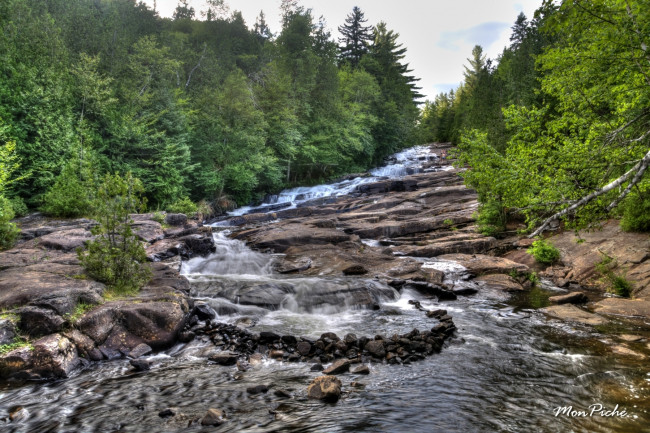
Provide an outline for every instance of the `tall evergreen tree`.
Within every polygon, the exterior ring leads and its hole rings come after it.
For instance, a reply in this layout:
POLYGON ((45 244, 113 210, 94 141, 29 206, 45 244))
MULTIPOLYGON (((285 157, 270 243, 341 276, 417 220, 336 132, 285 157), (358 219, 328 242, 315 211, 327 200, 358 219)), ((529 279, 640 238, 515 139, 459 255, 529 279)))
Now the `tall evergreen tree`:
POLYGON ((341 63, 349 63, 352 67, 357 67, 362 57, 368 53, 368 48, 369 44, 372 40, 372 26, 364 26, 363 24, 367 22, 361 9, 355 6, 352 12, 346 17, 345 24, 337 28, 343 37, 339 38, 340 46, 340 59, 341 63))

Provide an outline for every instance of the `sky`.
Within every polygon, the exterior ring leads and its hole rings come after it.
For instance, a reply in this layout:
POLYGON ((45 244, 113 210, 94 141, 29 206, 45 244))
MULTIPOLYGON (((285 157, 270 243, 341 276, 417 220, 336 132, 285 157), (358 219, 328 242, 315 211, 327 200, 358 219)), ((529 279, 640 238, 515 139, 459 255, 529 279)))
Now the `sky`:
MULTIPOLYGON (((299 0, 299 4, 312 10, 312 15, 317 19, 322 15, 333 36, 338 39, 338 26, 342 25, 354 6, 360 7, 368 21, 365 25, 374 25, 381 21, 386 22, 388 29, 400 34, 398 42, 408 49, 404 61, 414 70, 411 74, 420 79, 418 84, 425 99, 433 100, 436 95, 456 88, 462 82, 464 67, 474 45, 481 45, 488 58, 495 59, 509 43, 510 30, 521 11, 530 19, 543 0, 340 0, 299 0)), ((272 32, 276 34, 281 30, 279 6, 282 0, 225 0, 231 11, 240 10, 247 24, 251 28, 262 9, 272 32)), ((164 17, 171 17, 177 5, 178 0, 156 0, 158 13, 164 17)), ((198 19, 201 11, 206 9, 204 0, 189 0, 189 5, 195 8, 198 19)), ((155 0, 144 0, 152 7, 155 0)))

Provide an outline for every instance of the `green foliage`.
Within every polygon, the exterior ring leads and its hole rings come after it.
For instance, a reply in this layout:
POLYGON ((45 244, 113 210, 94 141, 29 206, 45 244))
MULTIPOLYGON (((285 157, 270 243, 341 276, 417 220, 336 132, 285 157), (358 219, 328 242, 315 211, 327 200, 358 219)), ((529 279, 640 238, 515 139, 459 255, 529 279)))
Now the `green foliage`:
POLYGON ((21 338, 16 338, 12 343, 8 344, 0 345, 0 356, 3 356, 10 352, 27 346, 31 346, 29 342, 21 338))
POLYGON ((198 209, 197 205, 188 198, 184 197, 168 206, 166 210, 173 213, 181 213, 190 216, 196 213, 198 209))
POLYGON ((90 213, 96 187, 95 183, 94 174, 90 165, 88 162, 81 162, 78 158, 74 158, 67 163, 57 178, 52 186, 44 196, 44 203, 41 209, 45 214, 57 217, 77 217, 86 216, 90 213))
POLYGON ((140 197, 144 190, 140 181, 128 173, 125 177, 107 174, 98 189, 96 198, 93 204, 93 215, 99 224, 92 231, 98 237, 89 243, 86 250, 78 249, 78 256, 88 275, 97 280, 105 283, 117 294, 132 294, 151 279, 151 271, 146 262, 146 252, 130 225, 132 222, 130 214, 144 210, 144 202, 140 197))
POLYGON ((629 195, 623 204, 623 216, 620 223, 622 230, 629 232, 646 232, 650 231, 650 198, 647 193, 643 194, 634 193, 629 195))
POLYGON ((601 261, 595 265, 597 271, 600 272, 609 283, 608 291, 622 297, 629 297, 633 290, 632 284, 623 276, 617 275, 613 270, 617 265, 617 264, 613 257, 603 254, 603 257, 601 261))
POLYGON ((560 257, 560 251, 555 247, 551 244, 542 239, 533 242, 532 246, 526 251, 533 256, 537 262, 549 265, 554 263, 558 261, 560 257))
POLYGON ((22 217, 28 214, 29 210, 23 199, 19 195, 14 197, 10 197, 9 200, 11 204, 15 217, 22 217))
POLYGON ((630 297, 633 289, 632 284, 622 276, 614 276, 612 280, 612 291, 619 296, 624 297, 630 297))
POLYGON ((13 208, 11 202, 0 194, 0 250, 11 248, 19 235, 20 231, 15 224, 9 221, 14 217, 13 208))
POLYGON ((92 309, 95 305, 83 303, 84 302, 79 302, 75 307, 73 312, 64 316, 67 321, 71 323, 75 323, 87 312, 92 309))
POLYGON ((496 200, 491 200, 487 202, 480 204, 479 207, 477 218, 476 217, 479 232, 487 236, 493 236, 505 231, 505 216, 502 205, 496 200))
POLYGON ((154 212, 152 219, 157 222, 161 224, 164 224, 166 216, 164 212, 158 211, 156 212, 154 212))

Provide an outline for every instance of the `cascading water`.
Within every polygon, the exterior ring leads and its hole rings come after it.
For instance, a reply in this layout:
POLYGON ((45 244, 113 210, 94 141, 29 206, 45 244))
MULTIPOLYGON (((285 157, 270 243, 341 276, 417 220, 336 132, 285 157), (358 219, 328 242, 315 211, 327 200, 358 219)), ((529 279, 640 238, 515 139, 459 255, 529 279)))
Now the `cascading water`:
MULTIPOLYGON (((513 298, 495 290, 482 290, 478 295, 442 303, 407 288, 400 293, 374 280, 363 278, 289 277, 273 273, 274 257, 249 250, 242 242, 230 239, 225 231, 214 234, 217 251, 205 259, 198 258, 182 263, 182 272, 191 282, 193 296, 214 306, 220 321, 246 324, 256 330, 315 338, 324 332, 365 335, 402 333, 431 327, 431 321, 408 302, 417 300, 426 309, 445 308, 458 326, 457 337, 437 355, 406 365, 371 364, 369 377, 350 374, 341 376, 346 394, 335 406, 307 400, 305 386, 317 373, 310 371, 311 364, 267 360, 242 373, 235 368, 207 364, 206 353, 215 350, 213 344, 201 338, 148 358, 154 363, 151 372, 133 374, 126 360, 96 364, 64 381, 0 388, 0 415, 20 404, 28 414, 26 421, 15 423, 0 419, 4 432, 147 432, 206 431, 198 422, 188 427, 189 420, 200 419, 211 406, 225 410, 229 421, 213 431, 228 432, 552 432, 642 432, 650 425, 649 370, 643 360, 622 360, 602 355, 602 337, 590 328, 548 321, 535 310, 537 291, 513 298), (577 410, 586 410, 595 403, 611 410, 618 403, 628 411, 629 417, 554 416, 558 408, 570 406, 577 410), (247 388, 263 384, 270 387, 268 394, 250 395, 247 388), (157 413, 170 406, 178 415, 163 419, 157 413), (274 390, 288 391, 293 398, 276 397, 274 390)), ((449 285, 468 286, 465 270, 453 262, 420 258, 426 267, 445 271, 449 285)), ((403 175, 405 167, 415 167, 426 152, 420 147, 396 156, 391 169, 377 170, 372 175, 403 175)), ((341 191, 349 186, 324 187, 320 190, 341 191)), ((300 199, 290 193, 286 199, 295 204, 300 199)))
POLYGON ((277 209, 279 205, 284 205, 282 209, 295 208, 301 204, 314 199, 345 195, 352 193, 361 185, 378 181, 383 178, 397 178, 427 170, 449 169, 449 165, 442 168, 421 168, 423 162, 435 161, 439 158, 432 152, 429 146, 415 146, 395 154, 389 158, 388 164, 374 169, 369 172, 371 176, 359 177, 334 183, 307 187, 299 187, 283 190, 279 194, 271 196, 258 206, 243 206, 229 213, 232 216, 239 216, 247 213, 264 212, 277 209))

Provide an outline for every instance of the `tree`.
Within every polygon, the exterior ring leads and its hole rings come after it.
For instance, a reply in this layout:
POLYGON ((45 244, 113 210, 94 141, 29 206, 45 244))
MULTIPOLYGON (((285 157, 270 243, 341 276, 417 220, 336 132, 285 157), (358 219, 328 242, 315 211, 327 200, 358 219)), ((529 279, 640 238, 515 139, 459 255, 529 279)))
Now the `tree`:
POLYGON ((188 0, 180 0, 173 14, 173 20, 190 20, 194 18, 195 12, 194 8, 188 5, 188 0))
POLYGON ((363 56, 369 52, 369 44, 372 40, 372 26, 364 26, 363 24, 367 22, 361 9, 355 6, 350 14, 346 17, 345 24, 338 28, 339 32, 344 36, 338 40, 341 44, 339 57, 342 63, 348 63, 353 67, 357 67, 363 56))
POLYGON ((20 232, 14 223, 10 222, 14 215, 13 208, 9 200, 5 197, 5 193, 9 186, 21 178, 14 178, 13 175, 19 168, 18 158, 15 152, 15 142, 5 142, 0 148, 0 250, 10 248, 13 244, 20 232))
POLYGON ((132 220, 130 214, 144 211, 144 201, 140 198, 144 190, 140 181, 128 173, 124 177, 108 174, 104 177, 103 182, 98 189, 93 208, 93 215, 98 224, 92 231, 96 238, 89 243, 86 250, 78 249, 78 257, 89 276, 105 283, 118 294, 131 294, 141 288, 151 277, 151 271, 146 262, 146 253, 139 239, 131 228, 132 220))
POLYGON ((650 23, 650 10, 640 4, 631 4, 622 0, 599 0, 590 2, 563 1, 558 10, 551 1, 545 2, 539 13, 547 15, 542 30, 554 39, 554 44, 537 58, 543 74, 541 80, 542 103, 536 106, 512 106, 503 112, 512 134, 504 156, 480 143, 476 135, 467 137, 461 145, 467 157, 462 160, 472 166, 469 183, 502 200, 503 206, 523 213, 534 230, 531 237, 539 234, 560 218, 577 227, 585 227, 616 212, 620 204, 628 200, 630 193, 635 200, 648 200, 649 182, 646 174, 650 161, 650 57, 647 52, 650 23))

